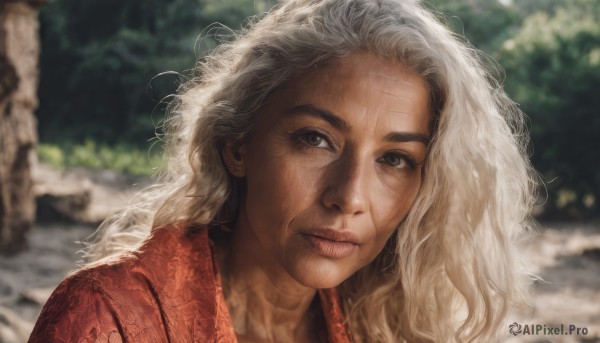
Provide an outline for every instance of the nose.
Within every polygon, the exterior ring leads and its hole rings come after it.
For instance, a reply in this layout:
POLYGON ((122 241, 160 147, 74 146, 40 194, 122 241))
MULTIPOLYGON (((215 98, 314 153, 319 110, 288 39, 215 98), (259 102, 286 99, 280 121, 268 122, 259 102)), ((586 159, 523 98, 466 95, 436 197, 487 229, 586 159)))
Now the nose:
POLYGON ((356 215, 364 213, 368 210, 369 202, 368 203, 369 183, 368 167, 366 163, 362 163, 356 158, 346 158, 337 162, 330 171, 329 176, 329 181, 322 196, 322 202, 325 207, 335 210, 343 214, 356 215))

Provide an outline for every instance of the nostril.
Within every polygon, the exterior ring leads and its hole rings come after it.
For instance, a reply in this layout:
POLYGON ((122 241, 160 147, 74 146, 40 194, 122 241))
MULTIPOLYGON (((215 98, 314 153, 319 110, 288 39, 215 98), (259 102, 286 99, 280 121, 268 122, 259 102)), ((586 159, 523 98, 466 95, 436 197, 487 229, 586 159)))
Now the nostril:
POLYGON ((354 215, 363 213, 366 209, 366 193, 361 191, 347 187, 341 187, 337 188, 330 188, 326 190, 323 196, 323 205, 328 208, 344 214, 352 214, 354 215))
POLYGON ((368 168, 369 162, 367 158, 362 158, 357 150, 348 148, 336 163, 332 165, 325 180, 327 186, 322 195, 322 202, 324 206, 341 214, 354 215, 364 213, 368 206, 368 193, 367 186, 369 182, 368 168))

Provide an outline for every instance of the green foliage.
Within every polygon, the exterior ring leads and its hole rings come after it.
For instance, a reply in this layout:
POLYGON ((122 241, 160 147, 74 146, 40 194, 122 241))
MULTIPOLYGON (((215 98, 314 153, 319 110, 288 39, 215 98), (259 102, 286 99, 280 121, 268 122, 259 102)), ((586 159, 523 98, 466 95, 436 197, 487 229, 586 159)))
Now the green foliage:
POLYGON ((509 76, 506 85, 507 90, 531 118, 531 128, 534 151, 532 158, 534 164, 549 181, 550 205, 575 208, 591 212, 597 209, 600 198, 600 175, 598 168, 600 157, 599 143, 600 123, 598 112, 600 101, 596 90, 600 84, 600 7, 591 8, 566 4, 562 7, 554 7, 551 15, 545 12, 535 12, 526 18, 519 32, 512 38, 504 43, 501 53, 501 60, 509 76), (559 194, 576 194, 567 201, 563 201, 559 194))
POLYGON ((484 51, 489 54, 493 54, 507 37, 511 35, 514 27, 518 25, 519 17, 517 13, 513 7, 505 6, 497 0, 490 0, 464 1, 456 0, 452 1, 444 0, 429 0, 430 8, 445 15, 447 24, 455 32, 460 35, 465 37, 472 45, 484 51))
POLYGON ((61 146, 50 144, 39 144, 37 148, 37 152, 39 160, 61 170, 73 167, 81 167, 95 169, 108 169, 133 175, 152 175, 162 167, 163 159, 159 153, 148 153, 144 151, 126 144, 120 144, 112 147, 105 145, 98 145, 90 140, 86 140, 84 144, 66 146, 61 146))
POLYGON ((65 160, 65 155, 62 149, 55 145, 47 144, 38 144, 36 148, 37 150, 38 159, 41 161, 58 169, 62 170, 66 167, 65 160))
MULTIPOLYGON (((55 0, 42 7, 40 13, 42 51, 41 60, 40 107, 38 113, 41 141, 81 141, 90 137, 97 141, 113 144, 124 141, 140 145, 153 136, 156 124, 161 121, 164 106, 160 106, 159 101, 175 91, 185 76, 176 74, 155 77, 163 72, 173 70, 179 72, 192 68, 196 58, 196 40, 205 28, 216 21, 237 30, 245 18, 255 12, 253 0, 169 0, 165 1, 149 0, 55 0)), ((214 46, 210 38, 205 38, 198 45, 200 50, 214 46)), ((265 7, 266 1, 257 1, 265 7)))

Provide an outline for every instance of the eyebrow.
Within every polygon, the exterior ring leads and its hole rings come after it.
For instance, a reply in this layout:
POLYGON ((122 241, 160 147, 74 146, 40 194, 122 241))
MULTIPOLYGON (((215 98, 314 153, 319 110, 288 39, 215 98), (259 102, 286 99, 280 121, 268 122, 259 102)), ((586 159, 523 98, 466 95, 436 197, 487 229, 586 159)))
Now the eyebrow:
POLYGON ((298 115, 308 115, 322 119, 326 121, 333 126, 338 129, 345 131, 349 131, 351 127, 346 121, 327 110, 319 108, 311 104, 305 104, 303 105, 296 106, 286 111, 287 114, 298 115))
POLYGON ((429 137, 423 134, 418 133, 400 132, 393 132, 386 135, 385 139, 389 141, 398 142, 409 142, 414 141, 422 143, 428 147, 429 141, 429 137))
MULTIPOLYGON (((344 131, 348 131, 351 129, 351 125, 338 116, 327 110, 319 108, 311 104, 304 104, 302 105, 296 106, 286 111, 285 114, 296 115, 308 115, 322 119, 326 121, 336 128, 344 131)), ((414 141, 422 143, 427 146, 429 143, 429 137, 421 133, 401 132, 391 132, 385 136, 385 140, 395 142, 410 142, 414 141)))

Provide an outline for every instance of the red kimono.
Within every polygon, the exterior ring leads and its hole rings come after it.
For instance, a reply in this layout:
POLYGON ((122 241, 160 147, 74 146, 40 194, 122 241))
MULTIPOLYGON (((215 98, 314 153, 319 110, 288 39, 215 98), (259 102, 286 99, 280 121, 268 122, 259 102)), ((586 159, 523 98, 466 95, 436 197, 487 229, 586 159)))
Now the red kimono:
MULTIPOLYGON (((138 251, 111 262, 82 269, 71 275, 58 286, 46 304, 29 339, 30 343, 77 342, 143 342, 237 342, 222 290, 220 277, 206 228, 190 229, 183 225, 157 229, 138 251)), ((326 323, 327 332, 320 333, 332 343, 350 342, 336 289, 319 290, 321 306, 326 323)))

